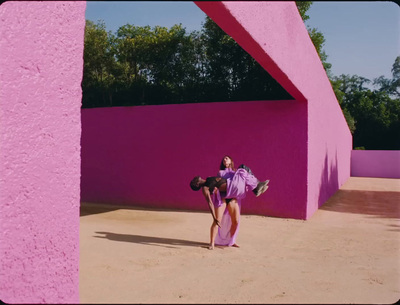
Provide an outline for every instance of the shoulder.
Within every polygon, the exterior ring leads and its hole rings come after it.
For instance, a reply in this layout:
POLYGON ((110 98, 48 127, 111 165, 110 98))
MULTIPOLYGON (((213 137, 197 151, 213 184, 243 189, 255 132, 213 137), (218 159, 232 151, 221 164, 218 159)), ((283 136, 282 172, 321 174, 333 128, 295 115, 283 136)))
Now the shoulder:
POLYGON ((218 176, 224 178, 228 178, 232 176, 233 176, 233 175, 235 171, 230 168, 225 168, 227 169, 221 170, 219 171, 218 176))

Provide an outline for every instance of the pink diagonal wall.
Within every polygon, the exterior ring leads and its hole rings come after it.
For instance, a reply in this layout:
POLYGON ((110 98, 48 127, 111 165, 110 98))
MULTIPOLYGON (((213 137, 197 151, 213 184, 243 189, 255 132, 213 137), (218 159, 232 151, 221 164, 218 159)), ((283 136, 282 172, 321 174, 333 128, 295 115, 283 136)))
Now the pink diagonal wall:
POLYGON ((307 118, 307 219, 350 177, 350 157, 352 146, 352 137, 322 64, 294 2, 256 1, 224 1, 216 3, 199 1, 195 3, 207 14, 227 33, 233 38, 251 55, 294 97, 300 102, 306 102, 308 111, 307 118))

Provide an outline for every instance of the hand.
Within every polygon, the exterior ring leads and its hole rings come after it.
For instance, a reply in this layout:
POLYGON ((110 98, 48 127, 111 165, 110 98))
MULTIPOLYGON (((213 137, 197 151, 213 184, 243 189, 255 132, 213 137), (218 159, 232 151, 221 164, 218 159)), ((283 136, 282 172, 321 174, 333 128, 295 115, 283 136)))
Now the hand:
POLYGON ((221 228, 220 222, 215 218, 214 221, 217 225, 217 226, 221 228))

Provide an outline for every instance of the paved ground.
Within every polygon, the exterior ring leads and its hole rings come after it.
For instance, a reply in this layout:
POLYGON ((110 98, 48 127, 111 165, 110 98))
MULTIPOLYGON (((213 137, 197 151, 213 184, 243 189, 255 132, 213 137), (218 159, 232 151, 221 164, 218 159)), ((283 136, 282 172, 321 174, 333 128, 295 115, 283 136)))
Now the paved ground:
POLYGON ((208 242, 211 217, 208 213, 197 212, 152 210, 86 203, 82 203, 80 231, 80 303, 268 303, 392 304, 400 299, 400 179, 352 178, 307 221, 248 215, 242 215, 237 241, 241 248, 219 247, 212 251, 205 248, 208 242))

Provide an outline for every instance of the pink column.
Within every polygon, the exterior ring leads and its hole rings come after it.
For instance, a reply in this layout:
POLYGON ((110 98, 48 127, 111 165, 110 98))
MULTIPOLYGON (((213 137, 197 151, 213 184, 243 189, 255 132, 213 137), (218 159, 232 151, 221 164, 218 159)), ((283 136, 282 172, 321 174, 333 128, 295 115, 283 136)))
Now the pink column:
POLYGON ((79 217, 80 195, 80 127, 81 85, 83 65, 83 47, 86 1, 67 2, 49 1, 16 2, 10 1, 0 5, 0 110, 0 199, 1 211, 0 218, 1 228, 0 251, 0 299, 7 303, 79 303, 79 217))

